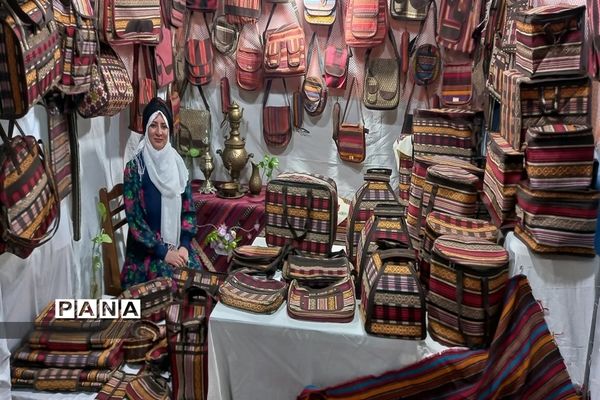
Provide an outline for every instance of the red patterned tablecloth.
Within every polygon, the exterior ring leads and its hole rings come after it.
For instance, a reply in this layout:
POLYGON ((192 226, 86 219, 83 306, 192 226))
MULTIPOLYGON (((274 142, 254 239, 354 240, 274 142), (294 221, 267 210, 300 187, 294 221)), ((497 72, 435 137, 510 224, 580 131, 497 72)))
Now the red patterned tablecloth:
POLYGON ((251 244, 263 229, 265 224, 264 216, 265 206, 264 188, 260 195, 256 196, 247 194, 238 199, 222 199, 213 194, 202 194, 198 192, 201 181, 192 181, 193 198, 196 208, 198 231, 196 238, 204 252, 201 256, 203 263, 207 269, 219 272, 226 272, 229 264, 226 256, 216 254, 212 248, 204 243, 206 236, 216 227, 224 223, 227 227, 238 227, 237 234, 243 236, 239 245, 251 244))

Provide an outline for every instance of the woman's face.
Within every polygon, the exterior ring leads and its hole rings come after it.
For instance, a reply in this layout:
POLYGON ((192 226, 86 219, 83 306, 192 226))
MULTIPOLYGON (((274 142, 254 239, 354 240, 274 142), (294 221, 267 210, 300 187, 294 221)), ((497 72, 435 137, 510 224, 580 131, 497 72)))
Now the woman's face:
POLYGON ((149 125, 147 135, 150 142, 154 149, 159 150, 163 149, 169 140, 169 129, 167 124, 163 117, 160 113, 149 125))

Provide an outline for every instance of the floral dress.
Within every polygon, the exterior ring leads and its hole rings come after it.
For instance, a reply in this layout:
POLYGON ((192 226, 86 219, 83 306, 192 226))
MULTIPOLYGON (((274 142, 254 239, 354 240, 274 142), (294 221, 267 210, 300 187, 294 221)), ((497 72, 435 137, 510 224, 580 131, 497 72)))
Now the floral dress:
MULTIPOLYGON (((145 200, 146 192, 142 184, 143 180, 138 171, 143 159, 139 156, 128 162, 124 171, 124 199, 125 209, 128 225, 128 231, 125 262, 121 272, 121 282, 124 289, 130 286, 164 276, 171 277, 174 268, 163 260, 168 248, 162 240, 160 232, 152 229, 148 222, 149 218, 145 200)), ((195 207, 192 199, 190 183, 188 183, 182 197, 181 231, 180 238, 181 245, 187 247, 189 254, 188 268, 201 269, 201 263, 198 255, 191 243, 197 232, 195 207)), ((156 209, 151 211, 157 213, 156 209)), ((157 211, 160 213, 160 206, 157 211)))

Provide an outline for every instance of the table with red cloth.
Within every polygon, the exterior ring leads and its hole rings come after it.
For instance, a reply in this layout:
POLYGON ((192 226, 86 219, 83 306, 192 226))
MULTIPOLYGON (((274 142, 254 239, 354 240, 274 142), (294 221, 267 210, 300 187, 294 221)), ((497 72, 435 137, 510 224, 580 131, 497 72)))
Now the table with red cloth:
POLYGON ((201 248, 200 255, 203 265, 209 270, 220 272, 226 272, 229 265, 227 256, 219 255, 205 242, 206 236, 219 225, 224 224, 229 228, 234 228, 238 236, 242 237, 238 245, 250 245, 263 229, 265 224, 265 192, 264 188, 258 196, 247 194, 237 199, 226 199, 218 197, 214 194, 203 194, 199 192, 201 181, 193 180, 192 185, 192 197, 195 203, 198 229, 196 239, 201 248))

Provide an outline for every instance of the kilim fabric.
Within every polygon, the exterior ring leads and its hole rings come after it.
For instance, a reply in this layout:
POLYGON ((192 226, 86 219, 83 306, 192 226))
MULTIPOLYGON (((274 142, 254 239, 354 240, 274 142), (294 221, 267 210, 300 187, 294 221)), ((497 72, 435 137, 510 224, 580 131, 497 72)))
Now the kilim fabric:
MULTIPOLYGON (((408 206, 411 177, 413 165, 413 160, 412 151, 405 151, 402 149, 396 151, 399 164, 398 168, 399 172, 399 201, 402 206, 406 207, 408 206)), ((412 136, 401 134, 399 142, 404 144, 406 140, 410 141, 411 149, 412 150, 412 136)))
MULTIPOLYGON (((107 369, 53 368, 44 368, 11 366, 11 386, 14 388, 23 388, 44 391, 57 391, 64 392, 93 391, 98 392, 109 380, 113 375, 119 373, 118 371, 107 369)), ((113 400, 109 397, 104 397, 100 400, 113 400)))
POLYGON ((220 299, 222 303, 234 308, 257 313, 266 314, 271 314, 278 310, 285 300, 287 289, 287 285, 285 282, 269 279, 262 277, 249 275, 242 271, 238 271, 230 275, 219 289, 220 299))
POLYGON ((503 85, 501 113, 502 117, 501 126, 501 134, 516 150, 520 150, 525 142, 526 131, 530 127, 557 123, 568 124, 590 124, 591 92, 591 85, 588 77, 573 77, 528 79, 516 70, 508 70, 503 73, 503 85))
POLYGON ((34 330, 30 332, 28 339, 29 348, 53 351, 78 351, 101 350, 112 347, 119 340, 127 337, 133 323, 131 320, 110 320, 110 325, 105 329, 94 331, 75 331, 71 332, 67 331, 63 332, 42 330, 34 330))
POLYGON ((348 218, 348 226, 346 238, 346 250, 351 263, 356 266, 357 247, 361 233, 367 221, 373 215, 375 207, 379 204, 390 204, 394 205, 399 204, 399 199, 390 184, 391 169, 381 168, 373 168, 368 170, 364 177, 364 182, 356 192, 350 204, 348 218))
POLYGON ((71 172, 71 139, 77 144, 77 136, 71 133, 71 126, 69 121, 73 116, 67 112, 61 112, 58 108, 48 109, 48 128, 50 165, 55 179, 60 201, 70 194, 72 189, 71 172))
POLYGON ((431 337, 439 343, 450 346, 466 346, 472 348, 487 347, 492 339, 501 310, 502 302, 508 277, 508 253, 503 247, 482 239, 464 236, 444 235, 436 239, 433 245, 430 266, 429 290, 427 300, 428 329, 431 337))
POLYGON ((473 37, 473 32, 479 24, 480 20, 481 8, 484 1, 470 0, 461 1, 451 0, 442 0, 439 13, 439 23, 437 40, 440 45, 448 49, 457 51, 462 53, 471 54, 475 47, 475 41, 473 37))
POLYGON ((495 244, 498 234, 498 229, 489 222, 482 220, 462 217, 448 214, 443 212, 433 211, 427 215, 424 233, 422 243, 422 247, 419 253, 419 274, 420 280, 424 288, 428 290, 429 286, 431 252, 435 241, 439 237, 445 235, 457 235, 485 239, 495 244))
POLYGON ((97 20, 99 23, 99 31, 102 36, 103 41, 111 45, 138 44, 154 45, 159 44, 162 21, 160 0, 107 0, 100 5, 97 20))
POLYGON ((594 152, 594 138, 591 126, 579 125, 554 124, 550 125, 531 127, 527 130, 526 141, 525 163, 530 189, 586 189, 591 185, 593 172, 594 152))
POLYGON ((400 80, 399 75, 401 67, 400 57, 395 38, 392 31, 388 31, 388 36, 392 45, 395 58, 371 57, 372 47, 367 50, 365 58, 365 73, 363 95, 363 103, 367 108, 372 109, 388 110, 397 108, 400 97, 400 80))
POLYGON ((53 0, 54 18, 61 32, 62 42, 61 46, 62 56, 62 76, 58 86, 64 94, 75 94, 86 93, 90 87, 92 76, 92 68, 95 62, 98 41, 94 23, 94 8, 89 0, 79 0, 64 2, 60 0, 53 0))
POLYGON ((213 55, 212 44, 210 38, 204 39, 187 39, 185 56, 186 62, 186 74, 189 82, 194 85, 204 85, 209 83, 212 79, 214 70, 213 63, 214 53, 213 55))
POLYGON ((248 268, 259 271, 262 271, 268 274, 273 272, 281 267, 282 259, 285 254, 284 248, 275 246, 273 247, 246 245, 236 247, 233 251, 229 272, 242 268, 248 268))
POLYGON ((303 28, 296 22, 265 31, 265 47, 263 63, 265 77, 273 78, 276 77, 284 77, 301 76, 305 74, 307 66, 306 61, 305 36, 303 28))
POLYGON ((125 373, 117 369, 112 375, 106 384, 103 385, 102 388, 95 398, 97 400, 120 400, 125 398, 126 394, 126 388, 128 384, 136 375, 125 373))
POLYGON ((422 214, 421 228, 425 225, 424 220, 429 212, 434 211, 439 211, 448 213, 454 215, 468 217, 474 217, 476 212, 477 190, 480 185, 479 178, 473 174, 461 168, 448 165, 433 165, 427 171, 426 180, 423 186, 422 214))
POLYGON ((335 22, 337 11, 336 0, 303 0, 304 10, 304 17, 307 23, 315 25, 331 25, 335 22))
POLYGON ((123 345, 124 359, 126 363, 140 363, 145 361, 146 353, 152 349, 155 343, 165 337, 165 329, 150 321, 138 320, 132 326, 128 336, 125 340, 123 345))
MULTIPOLYGON (((50 15, 43 19, 43 23, 36 24, 28 19, 21 20, 15 13, 16 20, 5 10, 0 16, 0 73, 3 85, 0 89, 0 117, 4 119, 23 117, 36 102, 48 91, 57 85, 62 73, 61 66, 60 36, 58 28, 50 15)), ((22 2, 21 8, 31 10, 38 8, 38 3, 32 0, 22 2)))
POLYGON ((186 0, 172 0, 170 1, 161 2, 161 5, 163 16, 165 19, 165 26, 170 26, 175 28, 179 28, 183 26, 185 17, 186 9, 186 0))
POLYGON ((489 71, 486 83, 486 87, 490 95, 497 101, 501 101, 503 89, 503 72, 513 68, 514 61, 514 54, 509 53, 504 50, 501 45, 501 40, 499 36, 495 36, 490 62, 489 71))
POLYGON ((507 10, 501 36, 501 47, 505 52, 513 54, 516 52, 517 41, 516 22, 517 15, 521 12, 530 8, 529 4, 529 0, 506 0, 507 3, 506 8, 507 10))
POLYGON ((426 338, 425 310, 425 295, 419 281, 414 262, 414 251, 410 250, 394 250, 376 251, 369 256, 365 268, 365 272, 362 277, 360 310, 366 331, 371 334, 416 340, 421 340, 426 338))
POLYGON ((335 44, 334 41, 328 41, 324 57, 324 78, 328 87, 333 88, 344 89, 346 85, 349 60, 352 54, 348 46, 341 44, 335 44))
POLYGON ((391 17, 396 19, 403 20, 412 20, 421 21, 425 19, 427 14, 427 7, 429 3, 428 1, 414 0, 392 0, 390 6, 390 13, 391 17))
POLYGON ((581 75, 587 73, 583 53, 585 6, 579 6, 564 4, 558 5, 546 5, 519 12, 516 16, 516 52, 515 67, 529 77, 552 76, 570 74, 581 75))
POLYGON ((475 131, 475 122, 476 112, 470 110, 452 109, 417 109, 415 113, 413 121, 413 138, 414 156, 435 155, 441 155, 454 156, 463 159, 467 161, 471 161, 475 155, 475 146, 476 142, 475 131))
POLYGON ((36 317, 34 321, 34 327, 39 330, 62 331, 74 331, 78 332, 85 331, 96 331, 106 329, 112 322, 108 319, 71 319, 55 318, 55 301, 51 300, 41 312, 36 317))
POLYGON ((353 321, 356 302, 353 279, 348 275, 337 282, 323 288, 316 289, 302 286, 294 279, 290 284, 287 299, 287 312, 290 317, 295 319, 322 322, 336 322, 340 323, 353 321))
POLYGON ((356 282, 357 286, 357 295, 360 299, 360 286, 365 268, 371 254, 378 249, 377 241, 383 239, 392 241, 402 247, 409 248, 411 244, 405 220, 405 208, 397 204, 384 204, 376 204, 373 214, 366 222, 360 233, 360 237, 356 249, 356 261, 354 274, 357 278, 356 282))
POLYGON ((527 278, 520 274, 508 282, 499 324, 489 350, 449 349, 398 370, 390 371, 378 376, 367 376, 327 388, 307 388, 298 396, 298 400, 365 400, 369 399, 388 400, 411 400, 434 399, 443 400, 460 399, 473 400, 477 399, 486 400, 505 398, 538 400, 547 399, 576 400, 580 399, 566 369, 565 363, 544 319, 543 310, 532 294, 527 278))
POLYGON ((119 298, 128 299, 141 299, 142 318, 157 321, 163 320, 165 315, 165 310, 169 303, 172 299, 172 295, 174 284, 171 278, 160 277, 147 282, 135 285, 122 292, 119 298))
POLYGON ((593 190, 568 191, 560 190, 532 190, 525 181, 519 184, 517 191, 517 213, 519 220, 518 229, 515 230, 517 237, 521 238, 531 250, 542 253, 568 254, 594 257, 595 253, 594 244, 597 215, 600 197, 600 192, 593 190))
POLYGON ((113 369, 119 366, 123 362, 122 340, 115 342, 111 347, 101 350, 77 351, 57 351, 37 350, 31 349, 27 346, 24 346, 12 353, 12 358, 13 362, 25 362, 32 366, 59 368, 108 368, 113 369))
POLYGON ((443 156, 427 156, 423 157, 415 157, 413 164, 409 194, 409 202, 406 217, 409 232, 414 248, 420 248, 420 230, 418 224, 421 222, 422 208, 423 187, 426 181, 427 171, 430 166, 439 164, 457 167, 467 171, 478 177, 483 176, 483 171, 468 162, 455 157, 443 156))
POLYGON ((337 253, 334 257, 328 258, 321 258, 309 257, 298 254, 289 254, 284 264, 282 270, 282 277, 288 281, 296 280, 299 284, 303 284, 313 286, 321 286, 331 284, 337 282, 346 277, 350 276, 353 267, 344 253, 337 253))
MULTIPOLYGON (((228 22, 232 24, 247 24, 256 23, 261 14, 261 0, 224 0, 224 11, 228 22)), ((216 0, 214 4, 217 4, 216 0)))
POLYGON ((443 68, 442 79, 442 85, 440 101, 444 107, 453 108, 468 108, 470 104, 472 95, 472 65, 470 61, 466 63, 452 64, 445 64, 443 68))
POLYGON ((518 183, 522 178, 524 154, 513 149, 511 145, 502 137, 498 134, 491 134, 486 153, 486 162, 482 200, 487 208, 493 222, 498 228, 515 226, 516 220, 515 209, 516 199, 516 192, 518 183))
MULTIPOLYGON (((231 24, 226 21, 226 16, 220 15, 213 22, 211 34, 211 39, 214 47, 223 55, 229 55, 234 53, 237 47, 239 35, 239 30, 236 25, 231 24)), ((228 111, 226 107, 224 111, 228 111)))
POLYGON ((145 362, 147 366, 163 371, 168 370, 169 366, 168 341, 166 337, 157 343, 146 353, 145 358, 145 362))
POLYGON ((202 270, 197 270, 189 268, 178 268, 174 270, 172 278, 176 285, 176 291, 175 293, 178 298, 183 299, 186 287, 193 286, 206 290, 214 296, 218 295, 218 290, 220 286, 224 281, 227 276, 225 273, 219 273, 202 270))
POLYGON ((237 50, 236 55, 236 80, 240 88, 244 90, 253 91, 261 88, 263 83, 262 70, 263 55, 262 50, 239 46, 237 50))
POLYGON ((374 47, 384 42, 388 30, 387 9, 387 2, 384 0, 349 0, 344 21, 344 32, 346 44, 351 47, 374 47))
POLYGON ((185 290, 185 300, 172 303, 167 310, 166 319, 169 362, 171 369, 171 379, 173 395, 172 400, 206 399, 208 379, 207 340, 207 319, 213 307, 212 298, 202 289, 193 286, 185 290))
POLYGON ((285 172, 269 182, 266 188, 265 206, 266 212, 265 218, 266 222, 265 232, 266 242, 268 246, 283 246, 288 244, 308 255, 325 256, 329 255, 336 236, 338 200, 336 183, 329 177, 313 174, 294 172, 285 172))
POLYGON ((126 388, 127 400, 169 400, 171 397, 170 389, 165 378, 156 375, 152 373, 141 372, 129 382, 126 388))
POLYGON ((360 123, 355 124, 343 122, 338 127, 337 134, 334 139, 339 157, 343 161, 355 163, 362 163, 366 157, 366 143, 365 134, 369 131, 360 123))

